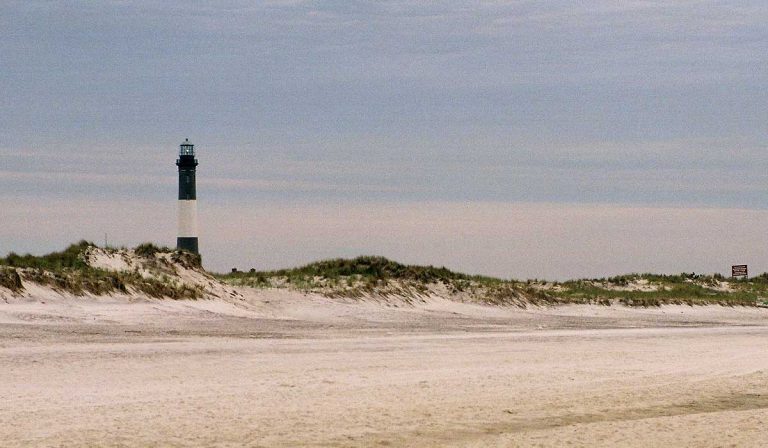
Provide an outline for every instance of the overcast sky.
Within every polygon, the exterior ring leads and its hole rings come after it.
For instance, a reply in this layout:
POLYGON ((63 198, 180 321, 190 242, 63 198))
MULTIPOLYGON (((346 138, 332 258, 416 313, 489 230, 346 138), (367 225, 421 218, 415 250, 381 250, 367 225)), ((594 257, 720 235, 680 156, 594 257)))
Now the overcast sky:
POLYGON ((768 6, 764 0, 724 1, 353 1, 7 1, 0 2, 0 251, 47 252, 82 238, 131 245, 146 240, 172 245, 175 241, 176 150, 186 136, 197 145, 202 248, 206 266, 213 269, 280 267, 327 257, 373 254, 501 276, 563 278, 637 271, 724 271, 731 263, 748 262, 768 272, 768 235, 768 55, 768 6))

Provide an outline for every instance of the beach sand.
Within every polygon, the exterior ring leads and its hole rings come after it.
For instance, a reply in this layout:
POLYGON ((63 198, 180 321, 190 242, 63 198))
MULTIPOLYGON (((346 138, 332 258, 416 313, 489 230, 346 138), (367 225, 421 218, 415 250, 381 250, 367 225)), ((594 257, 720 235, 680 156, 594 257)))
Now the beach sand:
POLYGON ((414 305, 341 302, 289 291, 241 289, 242 298, 180 302, 118 297, 107 299, 46 295, 0 301, 0 446, 161 446, 346 447, 369 446, 447 447, 576 446, 768 446, 768 313, 764 309, 673 306, 649 309, 591 306, 521 309, 460 304, 437 299, 414 305))

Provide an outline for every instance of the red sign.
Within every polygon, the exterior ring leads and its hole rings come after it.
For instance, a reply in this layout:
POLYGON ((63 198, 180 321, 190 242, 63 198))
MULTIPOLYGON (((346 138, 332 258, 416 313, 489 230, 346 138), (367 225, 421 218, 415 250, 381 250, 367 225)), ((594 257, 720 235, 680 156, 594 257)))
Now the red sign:
POLYGON ((747 265, 733 265, 732 268, 732 277, 740 277, 738 276, 748 277, 748 270, 747 265))

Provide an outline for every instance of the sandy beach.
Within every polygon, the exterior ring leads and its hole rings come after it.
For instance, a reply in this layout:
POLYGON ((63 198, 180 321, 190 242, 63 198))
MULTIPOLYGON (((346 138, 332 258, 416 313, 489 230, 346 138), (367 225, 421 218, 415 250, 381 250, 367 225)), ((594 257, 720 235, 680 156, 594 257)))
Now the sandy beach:
POLYGON ((0 448, 230 448, 768 447, 768 0, 624 1, 364 1, 0 0, 0 448))
POLYGON ((766 446, 768 433, 764 426, 768 396, 767 311, 753 308, 667 306, 653 309, 589 306, 520 309, 485 307, 432 299, 412 306, 364 302, 340 302, 294 292, 244 290, 238 299, 186 301, 53 297, 0 302, 0 437, 3 446, 326 446, 331 447, 386 446, 462 447, 517 446, 766 446))

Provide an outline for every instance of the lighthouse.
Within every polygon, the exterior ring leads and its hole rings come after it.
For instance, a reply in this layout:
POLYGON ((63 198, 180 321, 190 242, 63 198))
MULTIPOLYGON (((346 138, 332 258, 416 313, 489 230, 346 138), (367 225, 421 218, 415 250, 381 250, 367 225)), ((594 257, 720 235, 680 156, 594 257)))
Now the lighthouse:
POLYGON ((195 157, 194 145, 187 138, 180 146, 179 157, 175 163, 178 167, 179 179, 178 210, 178 222, 177 249, 191 252, 198 253, 197 218, 196 191, 196 167, 199 163, 195 157))

